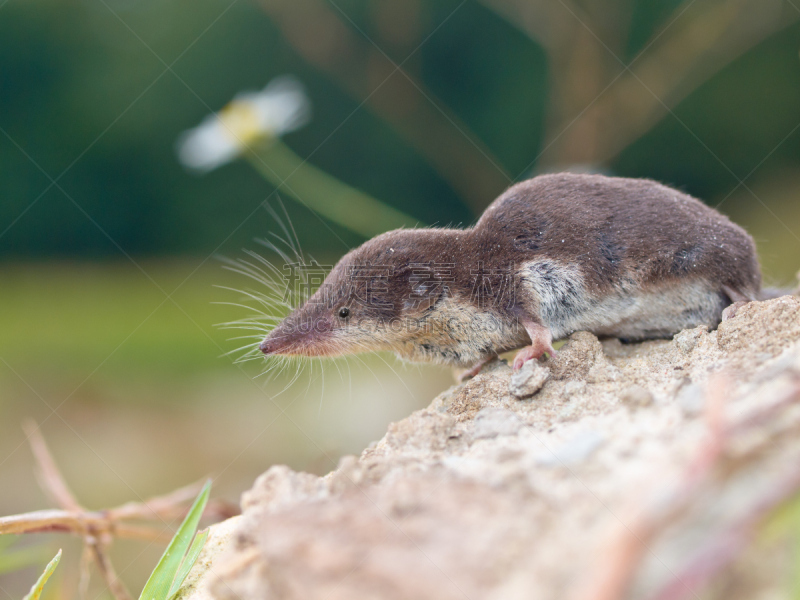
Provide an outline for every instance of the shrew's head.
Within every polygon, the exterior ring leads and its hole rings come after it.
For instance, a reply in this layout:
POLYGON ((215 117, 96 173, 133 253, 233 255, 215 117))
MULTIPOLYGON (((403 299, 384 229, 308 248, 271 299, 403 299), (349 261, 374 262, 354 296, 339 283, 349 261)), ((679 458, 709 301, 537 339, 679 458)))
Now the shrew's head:
POLYGON ((329 356, 379 350, 396 350, 419 333, 420 323, 439 301, 447 295, 454 264, 445 261, 446 252, 436 250, 431 254, 430 240, 434 240, 439 248, 441 236, 432 235, 446 230, 397 230, 380 235, 345 255, 328 274, 323 283, 310 298, 286 317, 261 343, 260 350, 267 355, 329 356))

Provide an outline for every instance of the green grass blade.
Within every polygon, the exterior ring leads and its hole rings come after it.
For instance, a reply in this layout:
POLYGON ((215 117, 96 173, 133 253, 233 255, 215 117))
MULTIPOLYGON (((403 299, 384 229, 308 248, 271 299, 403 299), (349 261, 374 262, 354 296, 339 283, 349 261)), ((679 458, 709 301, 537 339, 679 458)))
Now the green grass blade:
POLYGON ((26 596, 25 596, 23 600, 39 600, 43 589, 46 583, 59 563, 62 553, 61 548, 56 555, 47 565, 42 574, 26 596))
POLYGON ((170 589, 168 598, 171 600, 179 590, 198 558, 206 541, 210 531, 206 529, 197 533, 188 552, 183 561, 170 589))
POLYGON ((144 587, 139 600, 168 600, 172 586, 185 555, 189 547, 209 497, 211 482, 205 484, 186 517, 176 533, 144 587))

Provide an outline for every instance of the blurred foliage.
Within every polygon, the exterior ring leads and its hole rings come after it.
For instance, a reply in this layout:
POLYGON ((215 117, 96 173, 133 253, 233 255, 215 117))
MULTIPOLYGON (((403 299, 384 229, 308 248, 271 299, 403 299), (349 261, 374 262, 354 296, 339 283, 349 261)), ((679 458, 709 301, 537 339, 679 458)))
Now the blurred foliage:
POLYGON ((791 593, 789 597, 793 600, 800 600, 800 497, 796 497, 781 505, 769 515, 762 529, 761 536, 762 544, 775 544, 788 538, 792 548, 792 560, 788 572, 790 576, 789 587, 791 593))
POLYGON ((44 557, 43 549, 40 547, 31 546, 20 549, 10 549, 17 540, 19 536, 5 535, 0 537, 0 575, 10 572, 16 571, 41 561, 44 557))
POLYGON ((215 323, 231 319, 232 310, 211 303, 231 299, 231 294, 216 289, 213 285, 226 283, 226 273, 214 262, 197 272, 195 263, 185 261, 164 264, 146 262, 142 265, 152 280, 127 263, 111 263, 92 266, 63 263, 35 265, 8 265, 0 270, 4 290, 0 297, 0 313, 3 317, 0 338, 3 360, 22 373, 38 372, 45 361, 48 378, 75 372, 84 377, 102 367, 101 377, 118 377, 122 374, 156 380, 200 373, 229 366, 229 361, 221 361, 218 357, 232 346, 225 341, 231 335, 214 327, 215 323))
MULTIPOLYGON (((275 199, 275 185, 242 160, 201 176, 183 169, 175 155, 176 139, 244 90, 260 90, 272 78, 289 72, 305 84, 314 107, 311 123, 282 141, 309 165, 291 176, 311 172, 340 181, 426 224, 469 224, 508 183, 542 172, 571 167, 662 180, 718 205, 754 233, 767 274, 782 284, 798 269, 800 252, 800 13, 786 0, 58 0, 0 0, 0 360, 0 476, 16 493, 0 496, 4 511, 25 509, 40 495, 23 484, 29 473, 17 422, 32 412, 60 438, 67 470, 96 502, 215 469, 227 478, 217 487, 233 498, 272 462, 324 474, 341 454, 358 452, 396 419, 421 406, 450 383, 450 375, 434 367, 399 367, 377 355, 328 367, 328 379, 314 371, 290 394, 278 394, 294 373, 272 384, 251 381, 261 368, 237 369, 219 355, 235 346, 214 324, 240 317, 242 313, 211 302, 234 300, 214 285, 242 288, 242 277, 226 275, 213 255, 238 257, 239 250, 278 228, 262 204, 275 199)), ((286 197, 285 204, 304 250, 326 263, 363 239, 286 197)), ((134 549, 125 575, 138 590, 158 557, 134 549)))
MULTIPOLYGON (((469 223, 506 183, 542 170, 581 164, 626 176, 648 176, 673 184, 716 204, 756 167, 758 179, 800 167, 800 133, 796 130, 800 100, 800 23, 788 2, 742 0, 643 0, 548 2, 513 0, 339 0, 162 1, 94 0, 10 0, 0 6, 0 128, 0 194, 0 255, 17 257, 185 254, 205 255, 246 245, 272 225, 259 206, 275 189, 241 162, 199 178, 183 170, 173 154, 176 137, 244 89, 259 89, 274 76, 293 72, 306 84, 315 109, 311 125, 286 137, 287 145, 315 166, 425 223, 469 223), (627 63, 659 98, 655 102, 613 56, 627 63), (668 54, 667 69, 646 69, 668 54)), ((290 202, 290 215, 307 250, 341 252, 360 238, 333 224, 330 232, 302 206, 290 202)), ((748 198, 749 214, 765 211, 757 199, 748 198)))

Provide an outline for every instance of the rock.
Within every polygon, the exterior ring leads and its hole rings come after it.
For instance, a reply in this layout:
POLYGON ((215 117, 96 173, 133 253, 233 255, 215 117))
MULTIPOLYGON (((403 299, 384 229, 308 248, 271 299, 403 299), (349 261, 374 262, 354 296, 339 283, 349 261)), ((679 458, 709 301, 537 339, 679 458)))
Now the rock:
POLYGON ((552 378, 556 380, 578 380, 585 379, 599 357, 603 357, 603 349, 597 337, 587 332, 576 332, 570 336, 566 342, 556 354, 548 363, 552 374, 552 378))
POLYGON ((541 465, 549 467, 556 467, 558 466, 567 467, 575 465, 584 461, 600 446, 604 440, 603 435, 595 431, 585 431, 579 433, 567 443, 558 448, 541 453, 536 461, 541 465))
POLYGON ((796 340, 800 329, 800 303, 797 297, 784 296, 765 302, 752 302, 743 306, 738 310, 735 318, 720 324, 717 333, 717 341, 721 349, 730 352, 748 351, 750 356, 763 353, 773 357, 791 340, 796 340), (769 319, 763 318, 764 306, 769 306, 769 319))
POLYGON ((691 354, 700 339, 708 333, 708 326, 701 326, 696 328, 682 331, 674 336, 673 340, 676 346, 685 354, 691 354))
POLYGON ((213 547, 206 548, 181 592, 181 600, 354 600, 457 599, 490 600, 687 597, 692 594, 674 583, 690 581, 702 598, 734 600, 786 597, 794 546, 790 538, 769 546, 757 524, 769 522, 775 508, 800 492, 800 299, 788 297, 748 304, 715 331, 692 330, 668 339, 625 345, 583 333, 574 334, 552 360, 528 367, 536 376, 536 402, 520 402, 510 391, 515 374, 501 361, 436 398, 429 406, 390 426, 385 436, 356 456, 343 457, 337 469, 322 478, 277 466, 269 469, 243 497, 243 517, 212 527, 213 547), (549 368, 548 384, 541 376, 549 368))
POLYGON ((283 506, 292 505, 302 500, 313 498, 320 498, 326 495, 327 489, 318 478, 307 473, 297 473, 283 465, 275 465, 257 479, 252 489, 243 494, 241 503, 243 511, 253 508, 275 509, 283 506))
POLYGON ((484 408, 476 416, 474 422, 473 439, 482 439, 493 438, 499 435, 515 435, 524 425, 519 416, 515 413, 507 409, 499 408, 484 408))
POLYGON ((585 392, 587 388, 587 384, 585 381, 577 380, 573 380, 566 383, 563 389, 563 394, 566 399, 570 399, 585 392))
POLYGON ((650 406, 653 402, 653 396, 647 389, 639 385, 634 384, 623 390, 620 399, 624 404, 632 408, 638 408, 650 406))
POLYGON ((510 393, 519 398, 525 398, 531 396, 540 390, 550 375, 550 371, 547 367, 543 366, 534 360, 529 360, 519 369, 513 373, 510 379, 509 388, 510 393))
POLYGON ((699 385, 691 383, 687 383, 680 388, 676 398, 678 404, 683 411, 688 416, 696 416, 703 412, 706 402, 706 395, 704 389, 699 385))

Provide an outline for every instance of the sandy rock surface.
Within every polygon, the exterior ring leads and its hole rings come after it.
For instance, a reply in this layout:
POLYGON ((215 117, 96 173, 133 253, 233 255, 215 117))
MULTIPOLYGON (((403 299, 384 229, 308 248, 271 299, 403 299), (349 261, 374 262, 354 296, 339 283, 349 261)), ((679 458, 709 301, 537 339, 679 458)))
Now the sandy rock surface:
POLYGON ((553 359, 536 366, 533 395, 520 399, 512 393, 512 370, 503 362, 490 363, 477 377, 438 396, 429 406, 390 426, 385 436, 357 457, 343 457, 338 468, 323 478, 272 466, 242 498, 243 517, 215 526, 219 533, 204 551, 181 596, 185 600, 280 599, 303 600, 418 599, 536 599, 691 598, 781 598, 792 553, 753 548, 763 519, 800 489, 800 298, 788 297, 746 305, 714 332, 701 328, 679 332, 673 340, 624 345, 616 340, 602 341, 584 331, 574 334, 553 359))

